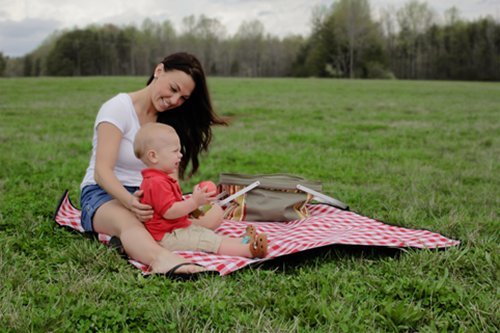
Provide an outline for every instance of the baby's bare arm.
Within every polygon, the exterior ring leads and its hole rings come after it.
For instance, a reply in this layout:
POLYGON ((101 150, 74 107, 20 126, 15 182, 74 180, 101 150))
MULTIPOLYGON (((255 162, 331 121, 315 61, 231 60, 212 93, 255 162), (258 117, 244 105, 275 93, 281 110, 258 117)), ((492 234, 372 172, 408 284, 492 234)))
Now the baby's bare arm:
POLYGON ((187 215, 196 209, 200 206, 205 204, 213 200, 211 197, 213 194, 213 192, 207 192, 206 188, 200 188, 198 185, 194 187, 192 196, 189 199, 181 201, 175 203, 167 210, 163 216, 166 219, 175 219, 187 215))
POLYGON ((198 206, 195 200, 192 197, 188 199, 181 201, 175 203, 167 210, 163 216, 166 219, 175 219, 187 215, 196 209, 198 206))

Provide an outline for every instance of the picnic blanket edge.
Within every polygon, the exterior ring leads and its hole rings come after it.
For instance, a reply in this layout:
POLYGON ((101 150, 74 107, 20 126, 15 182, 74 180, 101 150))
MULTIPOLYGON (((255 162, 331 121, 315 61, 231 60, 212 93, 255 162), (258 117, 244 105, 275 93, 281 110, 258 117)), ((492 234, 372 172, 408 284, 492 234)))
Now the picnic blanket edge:
MULTIPOLYGON (((306 250, 331 248, 335 246, 347 246, 355 248, 376 248, 393 249, 403 251, 408 251, 409 248, 420 249, 424 248, 431 250, 445 250, 451 247, 459 246, 463 243, 457 239, 452 239, 440 233, 438 234, 455 243, 443 246, 429 247, 422 247, 422 248, 411 246, 398 246, 371 244, 346 244, 339 242, 328 244, 306 250)), ((279 256, 241 263, 237 270, 246 266, 249 267, 256 267, 277 261, 283 262, 288 259, 304 251, 303 249, 302 251, 293 252, 282 255, 279 256)), ((57 217, 63 205, 66 200, 74 209, 78 209, 71 200, 68 189, 65 189, 58 203, 55 211, 53 217, 54 222, 59 226, 84 235, 93 234, 88 232, 82 232, 69 226, 62 225, 57 221, 57 217)), ((133 259, 124 257, 127 261, 138 268, 142 271, 143 276, 147 276, 151 274, 147 269, 140 267, 145 264, 136 263, 140 265, 135 265, 133 259)), ((396 225, 373 219, 375 221, 388 225, 401 228, 407 228, 396 225)), ((349 209, 348 210, 340 209, 364 217, 365 216, 349 209)), ((436 233, 435 231, 424 229, 411 229, 414 230, 425 230, 432 233, 436 233)), ((110 245, 106 242, 100 242, 109 247, 110 245)), ((234 271, 232 271, 220 275, 222 276, 229 274, 234 271)), ((330 205, 326 205, 334 208, 338 209, 340 208, 330 205)), ((324 203, 317 203, 317 205, 325 205, 324 203)))

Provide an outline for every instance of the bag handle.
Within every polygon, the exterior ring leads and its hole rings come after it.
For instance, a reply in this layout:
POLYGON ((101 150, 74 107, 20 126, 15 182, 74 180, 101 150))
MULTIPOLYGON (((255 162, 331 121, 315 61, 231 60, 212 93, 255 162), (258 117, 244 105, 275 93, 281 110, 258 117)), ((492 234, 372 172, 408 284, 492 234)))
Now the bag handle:
MULTIPOLYGON (((328 196, 309 188, 299 184, 295 187, 299 190, 312 195, 314 200, 332 205, 336 207, 344 210, 348 210, 350 208, 346 204, 332 197, 328 196)), ((239 191, 228 197, 218 202, 219 206, 223 207, 230 203, 231 201, 248 192, 260 185, 260 181, 256 181, 251 184, 245 187, 239 191)))
POLYGON ((256 187, 260 185, 260 181, 256 181, 251 184, 245 187, 239 191, 230 196, 223 200, 218 202, 218 206, 219 204, 221 207, 225 206, 233 200, 242 195, 250 191, 256 187))
POLYGON ((328 196, 316 191, 302 185, 299 184, 295 187, 299 190, 307 193, 313 195, 315 200, 324 203, 330 204, 336 207, 344 210, 348 210, 348 206, 344 203, 334 198, 328 196))

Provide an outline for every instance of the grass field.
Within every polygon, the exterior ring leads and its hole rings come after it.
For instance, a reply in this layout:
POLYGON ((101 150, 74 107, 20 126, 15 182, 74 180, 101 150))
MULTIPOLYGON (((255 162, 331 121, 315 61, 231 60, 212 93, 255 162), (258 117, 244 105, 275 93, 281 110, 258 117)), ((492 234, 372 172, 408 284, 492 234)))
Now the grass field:
POLYGON ((114 251, 92 240, 56 227, 51 218, 61 193, 68 188, 74 202, 78 204, 78 187, 88 163, 94 118, 101 103, 118 92, 136 90, 144 84, 146 78, 118 77, 106 78, 0 79, 0 332, 143 331, 176 332, 215 331, 324 332, 497 332, 500 328, 499 285, 500 83, 491 83, 290 79, 209 79, 215 106, 220 114, 233 117, 231 127, 215 129, 215 139, 210 153, 203 157, 201 171, 182 185, 186 191, 203 178, 217 180, 219 172, 269 173, 288 172, 324 182, 324 191, 348 203, 353 210, 389 223, 414 228, 425 228, 462 241, 461 246, 444 251, 412 250, 396 256, 334 248, 288 265, 242 270, 222 278, 208 278, 180 284, 157 276, 145 278, 114 251))

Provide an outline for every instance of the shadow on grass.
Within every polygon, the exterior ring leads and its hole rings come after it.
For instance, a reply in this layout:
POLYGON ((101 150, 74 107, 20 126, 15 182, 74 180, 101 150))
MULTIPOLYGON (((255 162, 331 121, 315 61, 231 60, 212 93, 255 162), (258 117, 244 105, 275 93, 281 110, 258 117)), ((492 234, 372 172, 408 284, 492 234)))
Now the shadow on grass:
POLYGON ((363 259, 374 260, 386 258, 398 258, 403 253, 407 251, 402 248, 398 248, 377 246, 349 245, 337 244, 307 250, 274 258, 270 260, 253 264, 250 266, 254 268, 274 270, 286 272, 299 268, 316 265, 321 262, 349 259, 351 258, 358 259, 363 259))

